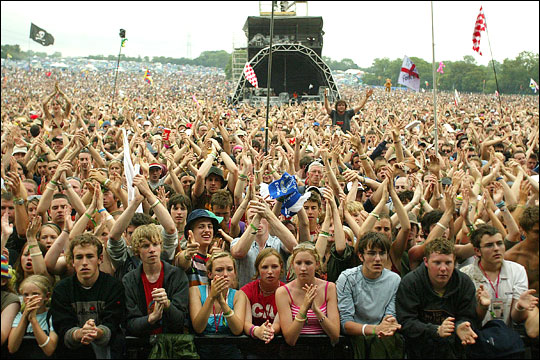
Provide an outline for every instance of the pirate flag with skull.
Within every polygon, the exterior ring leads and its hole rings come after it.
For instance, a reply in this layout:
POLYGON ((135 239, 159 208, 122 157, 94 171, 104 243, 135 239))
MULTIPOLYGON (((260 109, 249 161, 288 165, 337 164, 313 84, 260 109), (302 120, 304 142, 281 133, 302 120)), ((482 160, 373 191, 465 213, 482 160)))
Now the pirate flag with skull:
POLYGON ((54 44, 54 38, 51 34, 32 23, 31 22, 30 37, 31 39, 39 43, 44 46, 46 46, 54 44))

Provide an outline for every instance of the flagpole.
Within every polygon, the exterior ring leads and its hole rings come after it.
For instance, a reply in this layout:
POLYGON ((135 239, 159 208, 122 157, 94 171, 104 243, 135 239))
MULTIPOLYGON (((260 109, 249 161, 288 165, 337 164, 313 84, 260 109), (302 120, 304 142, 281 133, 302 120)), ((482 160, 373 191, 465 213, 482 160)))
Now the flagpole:
POLYGON ((433 60, 432 61, 433 83, 433 92, 434 114, 434 130, 435 128, 434 141, 435 151, 438 155, 438 137, 437 114, 437 106, 436 101, 437 85, 436 81, 435 58, 435 54, 434 33, 433 10, 433 1, 431 1, 431 9, 432 31, 432 56, 433 60))
POLYGON ((121 38, 121 41, 120 48, 118 56, 116 72, 115 76, 114 87, 112 96, 111 107, 111 113, 112 115, 114 100, 115 98, 116 88, 118 73, 120 59, 122 46, 124 38, 121 38))
POLYGON ((487 20, 484 12, 484 17, 486 32, 487 37, 492 61, 491 62, 495 77, 497 91, 497 95, 500 107, 501 115, 501 119, 503 116, 503 110, 500 96, 500 92, 495 68, 494 63, 494 61, 491 47, 490 42, 489 34, 487 24, 487 20))
POLYGON ((274 21, 274 7, 275 1, 272 1, 272 9, 270 23, 270 34, 269 53, 268 66, 267 87, 267 91, 266 114, 265 138, 265 154, 268 154, 268 133, 269 119, 270 97, 271 74, 272 62, 272 49, 274 21))

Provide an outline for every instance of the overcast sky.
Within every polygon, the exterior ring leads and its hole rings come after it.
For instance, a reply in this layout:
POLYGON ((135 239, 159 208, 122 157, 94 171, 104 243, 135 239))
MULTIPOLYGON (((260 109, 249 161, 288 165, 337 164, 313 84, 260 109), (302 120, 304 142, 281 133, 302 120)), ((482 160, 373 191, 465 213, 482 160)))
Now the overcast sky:
MULTIPOLYGON (((44 51, 50 54, 58 50, 63 56, 118 55, 120 41, 119 28, 126 28, 128 41, 122 52, 128 56, 142 56, 197 57, 202 51, 211 50, 233 51, 233 43, 237 46, 245 45, 245 36, 242 29, 247 17, 259 15, 259 1, 235 2, 48 2, 31 2, 1 1, 1 44, 19 44, 23 50, 44 51), (31 22, 51 33, 55 39, 55 45, 45 47, 28 39, 31 22)), ((432 61, 431 2, 364 2, 308 1, 308 16, 323 16, 324 45, 322 54, 336 60, 350 58, 361 67, 370 67, 374 58, 401 58, 405 55, 418 57, 432 61)), ((466 2, 434 2, 435 42, 436 62, 443 60, 460 60, 466 55, 473 55, 479 64, 486 65, 490 59, 487 35, 483 33, 481 43, 482 57, 472 51, 472 36, 474 24, 482 4, 485 14, 494 58, 498 61, 515 57, 522 51, 539 52, 539 2, 485 2, 470 1, 466 2)), ((305 15, 307 6, 298 4, 298 15, 305 15)))

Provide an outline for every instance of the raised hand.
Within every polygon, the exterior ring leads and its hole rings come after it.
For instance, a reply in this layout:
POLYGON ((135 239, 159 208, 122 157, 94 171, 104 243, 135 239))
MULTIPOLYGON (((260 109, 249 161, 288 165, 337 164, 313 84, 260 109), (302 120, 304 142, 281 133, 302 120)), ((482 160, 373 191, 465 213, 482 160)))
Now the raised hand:
POLYGON ((2 237, 5 238, 9 238, 13 232, 13 224, 9 224, 9 215, 8 211, 5 211, 1 218, 1 223, 2 237))
POLYGON ((484 307, 488 307, 491 303, 491 297, 489 293, 484 287, 483 285, 480 285, 478 289, 476 291, 476 295, 477 303, 484 307))
POLYGON ((35 216, 30 224, 30 225, 27 230, 26 236, 28 240, 35 240, 40 228, 42 224, 42 221, 40 216, 35 216))
POLYGON ((518 301, 516 305, 517 308, 525 309, 529 311, 532 311, 538 305, 539 299, 532 295, 537 291, 534 289, 531 289, 524 291, 520 296, 518 301))

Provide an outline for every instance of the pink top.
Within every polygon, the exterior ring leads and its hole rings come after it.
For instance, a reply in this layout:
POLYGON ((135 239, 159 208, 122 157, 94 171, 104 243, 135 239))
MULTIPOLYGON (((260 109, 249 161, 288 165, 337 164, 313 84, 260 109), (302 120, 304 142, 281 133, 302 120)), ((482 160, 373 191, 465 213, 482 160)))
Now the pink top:
MULTIPOLYGON (((323 334, 325 333, 316 315, 310 308, 307 312, 307 318, 301 331, 300 334, 323 334)), ((285 284, 285 288, 287 291, 291 300, 291 314, 294 321, 295 316, 299 313, 300 307, 294 304, 294 302, 290 292, 287 286, 285 284)), ((324 302, 320 308, 321 312, 323 312, 326 317, 327 315, 327 294, 328 282, 326 282, 325 291, 325 295, 324 302)))

